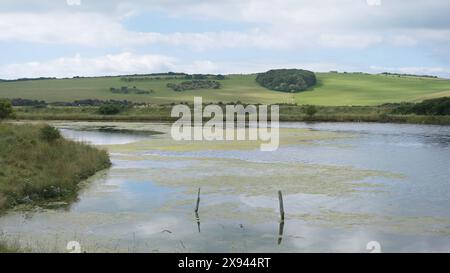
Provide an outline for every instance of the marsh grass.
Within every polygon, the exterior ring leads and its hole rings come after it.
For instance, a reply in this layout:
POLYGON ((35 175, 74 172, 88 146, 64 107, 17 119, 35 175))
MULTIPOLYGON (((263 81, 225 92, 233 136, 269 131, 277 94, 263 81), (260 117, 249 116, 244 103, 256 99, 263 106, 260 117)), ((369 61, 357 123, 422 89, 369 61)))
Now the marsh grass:
MULTIPOLYGON (((313 106, 316 110, 315 115, 308 115, 308 105, 280 104, 280 121, 335 122, 376 122, 399 123, 433 124, 450 125, 450 116, 417 115, 413 114, 395 114, 395 106, 313 106)), ((44 108, 22 107, 15 107, 15 113, 16 119, 21 120, 60 120, 83 121, 122 121, 137 122, 141 121, 170 122, 179 119, 169 116, 173 105, 167 104, 165 105, 150 105, 147 107, 136 107, 127 109, 115 115, 102 115, 98 114, 97 107, 50 107, 44 108)))
POLYGON ((9 208, 22 204, 29 205, 42 204, 51 201, 62 201, 67 202, 76 199, 78 183, 91 176, 97 172, 110 166, 109 156, 106 151, 97 149, 88 145, 71 141, 61 138, 54 141, 49 141, 41 137, 41 130, 47 125, 16 125, 0 123, 0 211, 9 208))

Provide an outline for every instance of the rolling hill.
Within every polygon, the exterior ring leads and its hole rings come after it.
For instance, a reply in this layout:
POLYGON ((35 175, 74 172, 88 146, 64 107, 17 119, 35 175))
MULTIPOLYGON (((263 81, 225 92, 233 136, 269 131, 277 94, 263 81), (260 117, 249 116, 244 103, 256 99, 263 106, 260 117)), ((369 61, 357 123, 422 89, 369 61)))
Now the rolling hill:
POLYGON ((247 103, 286 103, 309 104, 329 106, 348 105, 376 105, 395 102, 417 102, 425 99, 446 96, 450 96, 450 80, 414 77, 402 77, 382 75, 373 75, 358 73, 316 73, 318 83, 312 88, 306 91, 297 93, 287 93, 272 91, 260 86, 255 80, 257 74, 243 75, 228 75, 226 79, 220 81, 221 85, 220 89, 212 89, 190 90, 182 92, 176 92, 167 86, 168 83, 179 83, 186 80, 182 79, 167 79, 163 77, 138 81, 124 81, 119 77, 104 77, 18 81, 12 81, 0 82, 0 97, 7 98, 17 98, 43 100, 50 102, 62 101, 69 102, 82 99, 96 99, 105 100, 109 99, 162 104, 176 102, 192 102, 194 96, 202 96, 204 102, 234 102, 239 101, 247 103), (152 92, 143 94, 131 93, 127 94, 111 92, 111 88, 120 88, 124 86, 131 88, 135 87, 139 90, 151 90, 152 92))

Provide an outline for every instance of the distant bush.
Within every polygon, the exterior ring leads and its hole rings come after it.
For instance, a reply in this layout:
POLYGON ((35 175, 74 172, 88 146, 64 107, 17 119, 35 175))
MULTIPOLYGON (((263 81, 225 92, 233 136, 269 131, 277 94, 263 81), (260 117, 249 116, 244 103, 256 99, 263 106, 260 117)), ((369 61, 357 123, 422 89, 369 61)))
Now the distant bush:
POLYGON ((186 81, 178 84, 170 83, 167 84, 167 87, 170 88, 175 91, 179 92, 187 90, 206 89, 219 89, 220 87, 221 86, 219 82, 215 81, 205 80, 194 80, 192 81, 186 81))
POLYGON ((0 120, 3 119, 7 118, 12 115, 13 111, 12 106, 10 101, 6 99, 0 99, 0 120))
POLYGON ((406 114, 429 115, 450 115, 450 97, 443 97, 440 98, 425 100, 419 103, 403 103, 395 105, 392 111, 395 114, 406 114))
POLYGON ((208 78, 208 76, 203 74, 194 74, 193 76, 192 74, 192 79, 197 80, 203 80, 208 78))
POLYGON ((272 90, 286 92, 298 92, 303 91, 316 84, 316 77, 314 73, 310 71, 298 69, 278 69, 276 70, 269 70, 268 72, 257 74, 256 81, 262 86, 272 90))
POLYGON ((380 74, 383 75, 390 76, 407 77, 413 77, 430 78, 439 78, 436 76, 432 75, 428 75, 412 74, 396 73, 384 72, 380 74))
POLYGON ((307 115, 307 116, 311 117, 315 115, 317 112, 318 111, 316 107, 312 105, 308 105, 307 107, 306 105, 305 112, 307 115))
POLYGON ((42 140, 49 142, 53 142, 61 138, 61 134, 60 134, 59 130, 52 126, 48 125, 46 125, 40 129, 40 135, 42 140))
POLYGON ((101 106, 105 104, 110 104, 119 105, 122 107, 130 107, 134 105, 142 105, 146 103, 135 103, 130 101, 124 100, 109 100, 103 101, 105 100, 91 99, 85 99, 83 100, 76 100, 73 102, 54 102, 50 103, 50 105, 55 106, 101 106))
POLYGON ((99 110, 98 110, 100 114, 105 115, 114 115, 120 113, 122 109, 121 108, 119 105, 111 104, 105 104, 101 106, 100 106, 99 110))
POLYGON ((41 100, 42 101, 36 100, 25 99, 19 98, 10 99, 12 106, 25 106, 42 107, 46 107, 47 105, 47 103, 45 101, 41 100))
POLYGON ((129 88, 125 86, 120 87, 122 88, 117 88, 111 87, 110 90, 112 93, 125 94, 149 94, 155 92, 152 90, 148 91, 139 89, 134 86, 133 88, 129 88))

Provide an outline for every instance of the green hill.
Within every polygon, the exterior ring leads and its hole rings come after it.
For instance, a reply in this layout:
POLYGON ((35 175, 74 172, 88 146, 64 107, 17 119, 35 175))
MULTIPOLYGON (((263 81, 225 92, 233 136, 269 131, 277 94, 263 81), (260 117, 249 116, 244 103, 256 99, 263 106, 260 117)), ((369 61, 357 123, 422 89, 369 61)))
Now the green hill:
POLYGON ((220 80, 220 89, 207 89, 189 90, 182 92, 176 92, 167 86, 169 82, 179 84, 186 79, 167 79, 163 77, 133 81, 125 81, 118 77, 79 78, 73 79, 52 79, 6 82, 0 82, 0 97, 7 98, 17 98, 43 100, 50 102, 62 101, 69 102, 82 99, 123 100, 160 104, 185 101, 192 102, 194 96, 202 96, 205 102, 232 102, 239 101, 249 103, 290 103, 324 105, 334 106, 339 105, 377 105, 385 103, 409 101, 414 102, 437 97, 450 96, 450 80, 414 77, 404 77, 381 75, 370 75, 358 73, 316 73, 318 83, 311 89, 298 93, 286 93, 269 90, 261 86, 255 81, 256 75, 228 75, 225 80, 220 80), (136 92, 125 93, 117 92, 111 92, 111 89, 125 87, 151 91, 140 94, 136 92))

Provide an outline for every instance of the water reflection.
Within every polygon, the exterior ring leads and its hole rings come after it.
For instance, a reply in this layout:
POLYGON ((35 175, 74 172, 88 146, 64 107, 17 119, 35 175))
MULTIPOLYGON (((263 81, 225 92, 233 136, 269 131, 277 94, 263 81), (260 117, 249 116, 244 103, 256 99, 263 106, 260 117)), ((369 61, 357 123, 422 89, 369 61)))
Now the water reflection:
POLYGON ((281 220, 279 225, 278 240, 278 245, 280 245, 282 241, 283 237, 284 227, 284 219, 282 222, 281 220))

